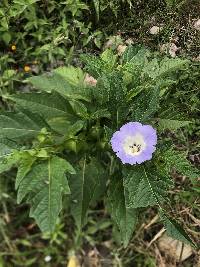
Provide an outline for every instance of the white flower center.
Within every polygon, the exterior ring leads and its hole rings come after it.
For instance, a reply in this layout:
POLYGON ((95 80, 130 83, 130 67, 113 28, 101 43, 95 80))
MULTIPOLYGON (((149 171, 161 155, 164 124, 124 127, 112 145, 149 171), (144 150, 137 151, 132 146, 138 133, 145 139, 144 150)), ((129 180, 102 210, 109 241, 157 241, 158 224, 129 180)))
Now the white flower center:
POLYGON ((138 155, 145 149, 146 145, 143 136, 139 133, 133 136, 127 136, 123 144, 123 148, 126 154, 133 156, 138 155))

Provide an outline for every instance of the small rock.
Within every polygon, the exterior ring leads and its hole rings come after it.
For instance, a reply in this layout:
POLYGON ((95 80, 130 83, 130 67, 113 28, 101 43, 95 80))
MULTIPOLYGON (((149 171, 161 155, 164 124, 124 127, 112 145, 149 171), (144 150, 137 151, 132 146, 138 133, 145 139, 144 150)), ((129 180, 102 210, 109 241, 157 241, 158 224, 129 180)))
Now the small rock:
POLYGON ((151 33, 149 34, 156 35, 162 30, 162 27, 154 26, 151 28, 150 28, 149 32, 151 33))
POLYGON ((85 83, 91 86, 96 86, 97 80, 93 77, 91 76, 87 73, 84 80, 85 83))
POLYGON ((200 31, 200 20, 199 18, 196 22, 195 20, 194 27, 195 29, 200 31))
POLYGON ((178 47, 177 47, 175 43, 165 43, 167 44, 162 44, 160 47, 160 52, 163 53, 167 54, 169 53, 173 58, 176 57, 176 53, 182 48, 178 47))
POLYGON ((130 45, 134 43, 133 39, 131 38, 129 38, 124 42, 128 45, 130 45))
POLYGON ((111 48, 114 42, 112 39, 110 39, 105 43, 104 48, 104 49, 111 48))
POLYGON ((169 47, 169 55, 170 53, 171 57, 175 58, 173 57, 176 57, 176 52, 180 49, 175 45, 177 44, 171 43, 169 47))
POLYGON ((128 47, 125 45, 118 45, 117 49, 118 55, 122 55, 126 49, 128 47))
POLYGON ((200 62, 200 55, 199 55, 195 58, 192 59, 195 61, 200 62))
POLYGON ((123 41, 119 33, 118 35, 110 36, 108 40, 104 45, 103 50, 105 50, 109 48, 116 49, 117 46, 123 43, 123 41))

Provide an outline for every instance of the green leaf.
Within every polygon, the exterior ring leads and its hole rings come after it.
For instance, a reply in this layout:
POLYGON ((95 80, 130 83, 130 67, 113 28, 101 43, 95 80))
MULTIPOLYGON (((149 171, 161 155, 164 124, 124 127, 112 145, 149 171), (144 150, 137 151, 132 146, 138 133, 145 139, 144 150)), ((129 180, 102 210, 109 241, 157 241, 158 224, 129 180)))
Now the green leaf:
POLYGON ((2 158, 6 156, 11 154, 13 150, 18 148, 17 144, 13 141, 5 138, 1 138, 3 139, 0 139, 0 158, 2 158))
POLYGON ((124 53, 123 54, 122 58, 123 62, 123 64, 125 67, 125 68, 129 66, 127 65, 131 63, 131 66, 132 68, 133 66, 132 64, 137 65, 144 65, 144 64, 147 60, 147 58, 150 54, 149 50, 139 45, 134 45, 136 46, 128 46, 124 53))
MULTIPOLYGON (((185 114, 182 113, 178 108, 173 106, 174 105, 169 105, 167 109, 166 108, 163 110, 159 112, 158 125, 158 130, 163 131, 167 129, 173 131, 175 131, 180 128, 188 125, 192 122, 188 120, 185 114)), ((163 105, 161 104, 161 106, 165 106, 163 105)))
POLYGON ((106 126, 104 126, 104 131, 106 140, 109 142, 110 142, 110 138, 111 139, 113 134, 113 130, 106 126))
POLYGON ((61 67, 54 70, 53 73, 54 73, 61 76, 62 78, 72 86, 76 87, 77 86, 83 86, 84 81, 85 77, 85 74, 82 69, 78 67, 69 66, 67 67, 61 67))
POLYGON ((92 118, 90 119, 97 120, 101 118, 110 118, 111 116, 110 111, 109 113, 107 109, 98 109, 98 110, 93 113, 92 113, 90 117, 92 118))
POLYGON ((4 71, 3 74, 2 78, 6 80, 12 79, 15 74, 16 76, 16 71, 12 69, 8 69, 4 71))
POLYGON ((136 166, 132 169, 129 170, 124 168, 123 173, 124 178, 123 181, 125 190, 126 208, 136 208, 157 205, 161 202, 168 200, 167 195, 167 191, 173 184, 169 177, 163 177, 158 174, 156 170, 152 168, 151 169, 145 168, 147 167, 140 165, 142 166, 136 166))
POLYGON ((74 112, 75 112, 75 114, 81 118, 83 118, 87 119, 88 117, 87 109, 85 105, 80 101, 76 100, 72 100, 71 102, 70 100, 70 103, 74 112))
POLYGON ((46 119, 48 119, 56 117, 65 117, 70 120, 75 118, 74 117, 74 113, 71 106, 67 100, 62 97, 62 96, 55 92, 54 91, 51 95, 50 93, 43 92, 41 93, 25 93, 12 96, 11 95, 11 99, 15 101, 17 105, 18 105, 23 108, 25 108, 32 112, 38 113, 46 119))
POLYGON ((70 138, 74 136, 85 126, 85 122, 80 120, 78 120, 73 124, 65 119, 66 118, 62 118, 56 117, 57 118, 53 118, 49 121, 48 121, 53 130, 54 130, 59 133, 65 136, 66 137, 70 137, 70 138))
POLYGON ((74 218, 79 232, 80 232, 82 227, 86 222, 87 212, 90 204, 97 200, 105 189, 106 182, 105 181, 105 175, 104 170, 101 166, 96 160, 92 160, 89 164, 86 163, 86 159, 84 159, 82 169, 77 170, 77 174, 69 177, 69 184, 71 192, 71 213, 74 218))
POLYGON ((41 119, 39 115, 35 116, 35 114, 28 112, 24 111, 19 113, 9 112, 0 114, 0 138, 4 138, 12 140, 24 140, 32 138, 38 135, 40 132, 42 128, 48 127, 47 123, 43 120, 41 119))
POLYGON ((115 68, 117 57, 113 52, 111 49, 107 49, 98 57, 90 55, 81 55, 81 60, 82 58, 83 63, 85 63, 85 68, 88 72, 91 75, 95 78, 99 78, 100 77, 104 74, 112 73, 112 72, 115 68))
POLYGON ((117 55, 115 55, 111 49, 106 49, 100 56, 100 57, 104 63, 105 64, 104 67, 105 68, 108 70, 113 70, 115 66, 117 59, 117 55))
POLYGON ((4 32, 1 37, 2 39, 6 44, 6 45, 10 45, 9 44, 12 38, 11 34, 8 32, 4 32))
POLYGON ((169 217, 161 211, 159 212, 160 216, 166 230, 168 235, 175 239, 176 239, 184 243, 191 245, 192 247, 196 247, 196 246, 193 241, 192 241, 188 235, 180 225, 173 219, 169 217))
POLYGON ((15 165, 17 165, 17 164, 19 160, 19 155, 16 153, 14 153, 10 155, 6 157, 5 157, 2 159, 0 159, 0 173, 2 173, 8 171, 15 165))
POLYGON ((32 167, 32 166, 36 160, 37 159, 33 157, 32 158, 30 154, 29 156, 28 156, 24 158, 22 157, 19 163, 18 170, 15 182, 15 189, 17 190, 19 186, 20 183, 30 171, 32 167))
POLYGON ((99 21, 100 7, 100 1, 98 0, 93 0, 93 2, 95 9, 96 14, 97 22, 99 21))
POLYGON ((62 67, 55 69, 52 73, 42 74, 44 75, 30 77, 28 80, 35 88, 45 91, 50 92, 55 91, 64 96, 67 97, 74 99, 82 99, 89 100, 90 98, 90 92, 89 88, 86 88, 84 82, 85 74, 80 68, 76 68, 72 66, 68 66, 70 67, 62 67))
POLYGON ((195 183, 198 181, 198 177, 200 177, 200 171, 187 160, 185 155, 181 152, 179 152, 175 150, 172 148, 170 148, 162 153, 162 160, 164 161, 161 167, 167 172, 165 173, 170 173, 173 167, 174 168, 175 168, 177 172, 190 178, 193 183, 195 183))
POLYGON ((185 65, 189 63, 189 61, 188 60, 168 58, 167 57, 163 59, 160 62, 155 58, 147 64, 145 65, 144 72, 146 73, 154 80, 168 75, 174 71, 176 71, 182 69, 185 65))
POLYGON ((72 122, 67 120, 67 118, 65 117, 53 117, 50 119, 48 119, 48 123, 53 131, 59 133, 63 135, 67 132, 69 127, 71 126, 72 122))
POLYGON ((69 137, 73 137, 74 136, 85 126, 85 122, 80 120, 79 120, 74 123, 74 124, 69 126, 65 134, 65 136, 69 137))
POLYGON ((182 121, 178 120, 166 119, 158 119, 158 130, 161 131, 165 131, 167 129, 173 131, 175 131, 180 128, 188 125, 192 122, 188 121, 182 121))
POLYGON ((136 97, 133 100, 133 102, 131 102, 131 113, 130 118, 132 121, 136 121, 145 122, 152 118, 155 113, 158 109, 159 103, 159 88, 157 87, 153 87, 155 88, 148 89, 150 90, 143 91, 136 97))
POLYGON ((119 228, 121 236, 121 239, 125 247, 127 246, 134 231, 138 220, 138 209, 128 208, 125 202, 125 195, 123 184, 123 180, 118 177, 113 177, 109 185, 108 198, 107 200, 110 213, 113 220, 119 228))
POLYGON ((73 167, 65 160, 61 158, 54 156, 46 161, 35 164, 25 177, 21 181, 19 185, 17 199, 19 204, 27 195, 27 202, 31 204, 30 216, 34 218, 42 231, 48 231, 52 232, 54 230, 57 218, 61 210, 62 206, 62 197, 63 193, 70 194, 70 190, 68 184, 65 174, 66 171, 70 173, 75 173, 73 167))
POLYGON ((124 100, 126 92, 126 87, 124 86, 122 74, 117 70, 116 70, 111 73, 107 74, 104 74, 98 81, 95 92, 94 93, 94 97, 97 104, 97 108, 99 105, 99 109, 101 109, 103 104, 108 110, 108 112, 112 114, 113 122, 116 122, 116 118, 118 117, 118 122, 119 122, 124 119, 128 110, 127 104, 124 100))
POLYGON ((104 71, 104 65, 103 61, 99 58, 95 56, 86 54, 82 54, 80 57, 82 61, 85 65, 84 69, 91 75, 95 78, 97 78, 101 76, 104 71))

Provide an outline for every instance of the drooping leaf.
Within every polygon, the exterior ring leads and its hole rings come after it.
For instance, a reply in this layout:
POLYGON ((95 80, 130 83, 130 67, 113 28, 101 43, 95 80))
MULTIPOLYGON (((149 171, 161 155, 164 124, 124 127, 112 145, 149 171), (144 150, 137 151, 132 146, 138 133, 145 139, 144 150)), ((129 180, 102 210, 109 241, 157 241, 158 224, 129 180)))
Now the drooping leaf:
POLYGON ((8 112, 0 114, 0 138, 4 138, 12 140, 24 140, 32 138, 38 135, 40 132, 42 128, 48 127, 48 126, 45 121, 41 119, 39 115, 38 114, 37 119, 34 114, 29 112, 28 113, 22 112, 15 113, 13 112, 8 112))
POLYGON ((28 80, 35 88, 44 91, 50 92, 55 91, 64 96, 69 98, 76 99, 80 99, 89 100, 90 98, 90 91, 88 87, 87 89, 84 83, 85 74, 80 68, 76 68, 72 66, 67 66, 69 67, 60 67, 54 70, 50 73, 42 74, 44 75, 30 77, 28 80))
POLYGON ((171 218, 162 211, 159 212, 162 221, 164 225, 168 235, 173 238, 178 240, 184 243, 191 245, 192 247, 196 247, 196 245, 194 243, 185 231, 175 220, 171 218))
POLYGON ((53 73, 54 73, 61 76, 62 78, 72 86, 74 87, 79 86, 79 87, 83 86, 85 75, 85 74, 81 68, 72 66, 67 66, 69 67, 60 67, 54 70, 53 73))
POLYGON ((72 100, 71 102, 70 100, 70 104, 75 114, 81 118, 85 118, 86 119, 88 118, 88 114, 86 106, 80 101, 76 100, 72 100))
POLYGON ((167 200, 167 191, 173 184, 169 177, 162 177, 157 171, 153 169, 149 170, 144 166, 136 166, 132 169, 129 170, 124 168, 123 175, 124 176, 123 181, 125 190, 126 208, 134 208, 145 207, 154 205, 158 205, 159 203, 167 200))
POLYGON ((76 121, 73 125, 70 125, 65 133, 65 136, 70 137, 70 136, 74 136, 85 126, 85 122, 80 120, 76 121))
POLYGON ((31 170, 27 174, 19 183, 18 194, 17 199, 19 204, 27 195, 27 202, 30 203, 31 208, 30 212, 30 216, 34 218, 38 224, 42 231, 48 231, 53 232, 56 222, 58 216, 62 207, 62 197, 63 193, 69 194, 70 192, 65 174, 64 172, 75 173, 73 167, 65 160, 61 158, 55 156, 47 160, 34 165, 31 170))
POLYGON ((105 174, 104 170, 101 166, 96 160, 92 160, 89 164, 86 163, 86 159, 84 159, 82 169, 77 170, 77 174, 69 177, 69 184, 71 192, 71 213, 76 223, 79 232, 86 222, 87 212, 90 205, 92 203, 100 196, 105 189, 105 174))
POLYGON ((108 198, 107 200, 110 213, 113 220, 116 224, 120 231, 121 237, 121 239, 125 247, 127 246, 133 233, 135 229, 138 218, 138 209, 128 208, 125 202, 125 193, 123 185, 123 180, 118 177, 113 177, 109 185, 108 198))
POLYGON ((25 108, 31 111, 32 112, 37 113, 44 117, 45 119, 49 119, 53 117, 64 117, 68 119, 69 120, 74 119, 74 113, 71 106, 67 100, 62 97, 62 96, 55 92, 54 91, 51 95, 50 93, 43 92, 41 93, 25 93, 11 96, 10 98, 16 102, 16 104, 23 108, 25 108))
POLYGON ((15 144, 17 143, 13 141, 5 138, 1 138, 3 139, 0 139, 0 158, 2 158, 6 156, 11 154, 13 150, 18 148, 17 144, 15 144))
POLYGON ((15 182, 15 189, 18 189, 20 183, 31 170, 32 166, 34 163, 36 159, 35 157, 27 156, 25 158, 21 158, 19 163, 18 168, 17 174, 15 182))

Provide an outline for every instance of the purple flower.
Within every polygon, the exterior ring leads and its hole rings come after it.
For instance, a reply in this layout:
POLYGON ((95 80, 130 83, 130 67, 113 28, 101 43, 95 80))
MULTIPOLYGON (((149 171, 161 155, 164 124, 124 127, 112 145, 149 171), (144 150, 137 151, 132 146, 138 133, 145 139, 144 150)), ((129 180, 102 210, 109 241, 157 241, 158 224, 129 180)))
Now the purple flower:
POLYGON ((128 163, 132 165, 137 163, 140 164, 143 162, 152 158, 152 153, 156 150, 155 146, 157 143, 157 137, 156 130, 152 126, 148 125, 143 125, 138 122, 129 122, 121 127, 119 131, 115 132, 111 140, 112 149, 121 160, 123 164, 128 163))

